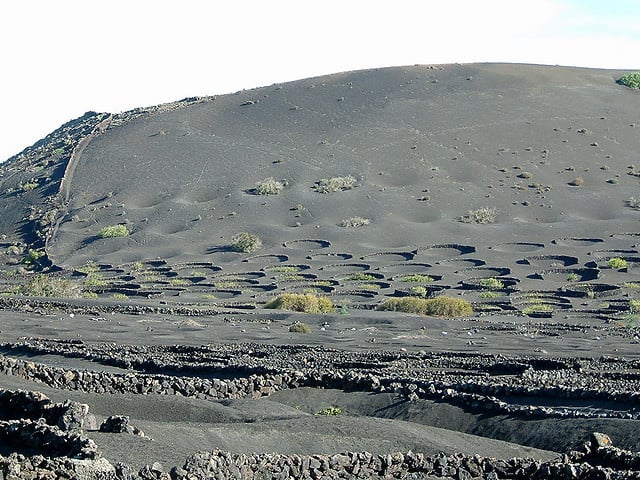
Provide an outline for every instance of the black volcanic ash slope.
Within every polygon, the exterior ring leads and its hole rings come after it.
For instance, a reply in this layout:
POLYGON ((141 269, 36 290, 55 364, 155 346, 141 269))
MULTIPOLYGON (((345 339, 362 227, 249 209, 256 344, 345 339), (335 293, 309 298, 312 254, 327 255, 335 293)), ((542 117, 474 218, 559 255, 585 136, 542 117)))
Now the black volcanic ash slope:
POLYGON ((582 237, 598 229, 603 236, 629 230, 637 220, 636 212, 625 208, 625 201, 636 193, 638 181, 632 164, 640 148, 637 92, 615 84, 616 72, 552 67, 508 65, 470 65, 464 66, 393 68, 340 74, 245 91, 139 117, 109 128, 86 147, 69 181, 69 203, 60 228, 50 242, 49 254, 56 263, 66 267, 97 259, 106 263, 152 259, 199 259, 229 243, 233 234, 244 230, 259 234, 270 252, 284 243, 300 239, 321 239, 330 242, 334 250, 358 254, 408 246, 479 241, 489 244, 520 237, 539 241, 541 229, 555 228, 582 237), (500 228, 477 229, 454 220, 482 205, 498 208, 500 228), (323 195, 311 189, 319 179, 352 175, 358 186, 352 190, 323 195), (129 224, 134 234, 125 240, 91 241, 102 226, 125 222, 129 224), (278 196, 250 195, 249 189, 268 176, 287 183, 278 196), (346 230, 336 224, 355 216, 372 220, 366 228, 346 230), (585 180, 583 188, 567 185, 578 176, 585 180))

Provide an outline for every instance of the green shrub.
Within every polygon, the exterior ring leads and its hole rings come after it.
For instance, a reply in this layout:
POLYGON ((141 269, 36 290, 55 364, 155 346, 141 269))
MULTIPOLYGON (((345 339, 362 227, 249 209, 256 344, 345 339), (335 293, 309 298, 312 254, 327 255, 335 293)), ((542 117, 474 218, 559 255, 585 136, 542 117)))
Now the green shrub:
POLYGON ((451 317, 465 316, 472 315, 473 311, 471 304, 467 301, 462 299, 444 296, 441 296, 430 299, 426 299, 414 297, 409 297, 393 298, 383 303, 377 307, 378 310, 420 314, 432 316, 451 317))
POLYGON ((459 220, 464 223, 487 224, 495 223, 497 219, 498 212, 496 208, 484 207, 474 210, 470 210, 467 214, 460 217, 459 220))
POLYGON ((22 181, 19 185, 21 189, 25 192, 31 191, 35 189, 39 186, 39 183, 37 179, 32 179, 32 180, 22 183, 22 181))
POLYGON ((552 306, 547 304, 540 303, 538 304, 532 304, 526 307, 521 312, 526 315, 538 313, 549 313, 553 311, 552 306))
POLYGON ((75 298, 81 296, 81 289, 79 285, 71 280, 43 275, 37 275, 27 283, 16 288, 15 293, 19 295, 30 296, 65 298, 75 298))
POLYGON ((637 315, 628 315, 626 321, 626 327, 631 330, 637 330, 640 326, 640 317, 637 315))
POLYGON ((29 249, 27 253, 23 259, 22 262, 26 267, 29 270, 35 269, 39 265, 39 260, 45 256, 44 252, 40 250, 29 249))
POLYGON ((325 194, 340 191, 348 190, 356 187, 357 186, 355 177, 348 175, 344 177, 334 177, 327 179, 322 179, 316 182, 313 188, 316 192, 325 194))
POLYGON ((300 293, 284 293, 271 300, 264 305, 264 308, 286 310, 305 313, 328 313, 334 311, 334 306, 330 299, 310 293, 298 294, 300 293))
POLYGON ((144 265, 142 262, 138 261, 131 266, 131 271, 134 272, 139 272, 143 270, 144 269, 144 265))
POLYGON ((99 273, 98 273, 93 272, 88 274, 84 282, 85 287, 86 286, 93 287, 98 287, 105 286, 109 283, 106 280, 101 277, 99 273))
POLYGON ((275 273, 295 273, 299 271, 300 271, 300 267, 296 266, 288 265, 275 265, 277 266, 273 266, 265 267, 264 271, 266 272, 275 273))
POLYGON ((235 235, 232 239, 232 249, 237 252, 248 253, 254 252, 258 250, 262 247, 262 243, 261 239, 257 236, 246 232, 242 232, 235 235))
POLYGON ((423 286, 413 286, 409 288, 409 292, 414 296, 423 298, 428 296, 428 290, 423 286))
POLYGON ((580 280, 580 276, 578 274, 574 273, 570 273, 567 277, 567 281, 572 282, 576 282, 580 280))
POLYGON ((84 265, 80 267, 76 268, 76 271, 88 275, 97 273, 100 270, 100 266, 94 261, 89 261, 84 265))
POLYGON ((296 333, 303 333, 307 334, 312 332, 311 328, 306 323, 300 322, 296 322, 289 326, 289 332, 296 333))
POLYGON ((345 278, 346 281, 374 281, 378 279, 374 276, 375 275, 360 272, 359 272, 352 274, 345 278))
POLYGON ((256 183, 256 186, 253 190, 254 193, 258 195, 276 195, 280 193, 284 188, 284 184, 272 177, 268 177, 263 180, 256 183))
POLYGON ((409 274, 411 275, 406 275, 400 278, 400 281, 410 283, 429 283, 434 281, 435 280, 431 277, 427 275, 421 274, 409 274))
POLYGON ((301 275, 294 273, 285 273, 278 275, 277 280, 285 282, 304 281, 305 277, 301 275))
POLYGON ((640 313, 640 299, 630 299, 629 302, 629 311, 632 313, 640 313))
POLYGON ((634 72, 623 75, 616 83, 623 85, 633 89, 640 89, 640 72, 634 72))
POLYGON ((479 294, 479 298, 490 299, 499 298, 504 296, 505 295, 501 292, 488 291, 484 291, 479 294))
POLYGON ((118 224, 120 225, 115 225, 102 228, 98 233, 99 238, 110 238, 125 237, 129 235, 130 233, 129 229, 124 225, 118 224))
POLYGON ((620 269, 624 269, 628 267, 627 261, 622 258, 618 257, 615 257, 608 260, 608 264, 609 268, 616 269, 616 270, 620 269))
POLYGON ((331 416, 341 415, 343 413, 341 408, 333 406, 331 407, 325 408, 319 411, 316 415, 331 416))
POLYGON ((484 278, 480 279, 479 283, 481 287, 485 288, 494 289, 500 289, 504 288, 504 283, 500 280, 493 277, 489 278, 484 278))

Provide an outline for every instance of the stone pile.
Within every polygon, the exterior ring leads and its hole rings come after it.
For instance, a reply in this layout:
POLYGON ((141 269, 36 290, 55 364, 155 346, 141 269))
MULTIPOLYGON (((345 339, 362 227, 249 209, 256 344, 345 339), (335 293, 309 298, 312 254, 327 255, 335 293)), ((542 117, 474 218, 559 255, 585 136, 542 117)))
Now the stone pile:
POLYGON ((55 403, 41 393, 25 391, 13 391, 0 389, 0 411, 2 415, 0 422, 0 439, 3 443, 19 450, 32 450, 51 456, 61 456, 80 459, 94 459, 99 457, 97 446, 93 441, 82 435, 84 429, 94 429, 96 424, 95 418, 90 413, 87 405, 69 401, 59 403, 55 403))

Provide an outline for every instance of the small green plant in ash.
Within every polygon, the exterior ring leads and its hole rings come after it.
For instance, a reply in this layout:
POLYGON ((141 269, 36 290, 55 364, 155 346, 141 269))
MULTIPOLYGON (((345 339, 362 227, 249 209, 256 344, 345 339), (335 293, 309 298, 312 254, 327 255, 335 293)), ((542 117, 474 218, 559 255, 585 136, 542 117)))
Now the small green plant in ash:
POLYGON ((108 226, 103 228, 97 233, 100 238, 111 238, 124 237, 129 236, 130 232, 126 225, 119 224, 117 225, 108 226))
POLYGON ((567 281, 570 282, 576 282, 580 280, 580 276, 578 274, 574 273, 570 273, 567 277, 567 281))
POLYGON ((480 279, 479 283, 481 287, 485 288, 494 289, 500 289, 504 288, 504 283, 500 280, 493 277, 489 277, 491 278, 484 278, 480 279))
POLYGON ((100 267, 97 262, 93 261, 89 261, 75 270, 86 275, 94 274, 99 272, 100 268, 100 267))
POLYGON ((99 273, 95 272, 90 272, 87 276, 84 282, 84 285, 90 287, 98 287, 107 286, 108 282, 103 278, 101 277, 99 273))
POLYGON ((307 334, 312 332, 312 331, 309 325, 305 323, 301 322, 296 322, 289 326, 289 332, 296 333, 300 333, 307 334))
POLYGON ((284 188, 284 183, 279 181, 272 177, 268 177, 261 181, 257 182, 255 188, 251 191, 257 195, 276 195, 280 193, 284 188))
POLYGON ((293 282, 304 281, 305 277, 301 275, 294 273, 284 273, 277 276, 277 280, 279 281, 286 282, 293 282))
POLYGON ((434 279, 428 275, 422 274, 410 274, 404 276, 400 278, 400 281, 410 283, 430 283, 434 281, 434 279))
POLYGON ((614 257, 614 258, 609 259, 608 264, 609 268, 616 269, 616 270, 623 269, 627 268, 628 264, 626 260, 622 258, 618 257, 614 257))
POLYGON ((352 274, 345 278, 346 281, 374 281, 378 279, 374 276, 375 275, 360 272, 359 272, 352 274))
POLYGON ((499 292, 497 292, 489 290, 490 291, 484 291, 479 294, 479 298, 489 299, 493 299, 503 297, 505 293, 499 292))
POLYGON ((20 188, 23 192, 26 192, 31 191, 35 189, 39 186, 39 183, 37 179, 33 179, 27 182, 22 182, 19 184, 20 188))
POLYGON ((343 413, 342 409, 338 407, 333 406, 331 407, 325 408, 317 412, 316 415, 329 416, 335 416, 340 415, 343 413))
POLYGON ((138 261, 133 264, 132 263, 131 270, 133 272, 141 272, 144 268, 144 264, 140 261, 138 261))
POLYGON ((343 177, 333 177, 328 179, 326 178, 318 180, 312 188, 318 193, 326 194, 340 191, 349 190, 357 186, 356 178, 350 175, 343 177))
POLYGON ((231 247, 234 251, 244 253, 250 253, 254 252, 258 250, 262 247, 262 243, 261 239, 257 236, 246 232, 241 232, 236 235, 232 238, 232 242, 231 247))
POLYGON ((330 299, 328 298, 309 293, 302 294, 294 293, 284 293, 267 302, 263 307, 267 309, 276 309, 307 313, 328 313, 334 311, 334 306, 330 299))
POLYGON ((640 313, 640 299, 630 299, 629 302, 629 312, 635 314, 640 313))
POLYGON ((423 298, 427 297, 429 293, 427 289, 423 286, 419 285, 415 286, 409 287, 409 291, 412 296, 423 298))
POLYGON ((532 304, 524 308, 522 311, 523 314, 527 315, 539 313, 549 313, 553 311, 552 305, 545 304, 539 303, 541 304, 532 304))
POLYGON ((45 256, 44 252, 40 250, 29 249, 27 253, 21 262, 26 266, 26 269, 31 270, 35 269, 39 265, 39 260, 45 256))
POLYGON ((623 75, 616 83, 623 85, 633 89, 640 89, 640 72, 634 72, 623 75))
POLYGON ((491 224, 496 222, 497 218, 498 212, 496 208, 488 207, 483 207, 475 210, 470 210, 467 214, 460 217, 459 220, 464 223, 485 224, 491 224))

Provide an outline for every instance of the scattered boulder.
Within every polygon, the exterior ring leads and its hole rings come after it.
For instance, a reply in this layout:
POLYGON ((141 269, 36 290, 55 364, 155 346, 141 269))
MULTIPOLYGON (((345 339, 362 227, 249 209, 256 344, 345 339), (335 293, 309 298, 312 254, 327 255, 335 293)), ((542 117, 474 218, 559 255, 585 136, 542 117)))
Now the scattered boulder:
POLYGON ((593 451, 597 451, 602 448, 609 447, 613 446, 611 439, 608 435, 601 433, 597 432, 593 432, 590 438, 592 449, 593 451))
POLYGON ((123 415, 112 415, 103 421, 99 428, 99 432, 110 433, 123 433, 145 437, 144 433, 139 429, 129 424, 129 416, 123 415))
POLYGON ((66 401, 65 404, 66 408, 60 417, 57 425, 64 431, 74 431, 97 430, 97 422, 95 416, 89 413, 89 409, 88 405, 75 402, 66 401))

